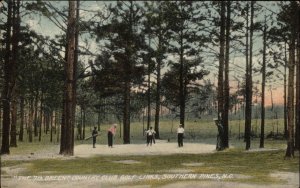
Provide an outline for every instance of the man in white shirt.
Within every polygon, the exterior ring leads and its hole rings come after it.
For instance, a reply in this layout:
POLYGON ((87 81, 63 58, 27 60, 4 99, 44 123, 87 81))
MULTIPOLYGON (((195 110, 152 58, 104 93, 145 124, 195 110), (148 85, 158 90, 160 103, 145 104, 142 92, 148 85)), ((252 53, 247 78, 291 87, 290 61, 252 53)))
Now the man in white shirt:
POLYGON ((182 124, 180 124, 177 130, 178 142, 178 147, 183 147, 183 143, 184 129, 182 126, 182 124))
POLYGON ((151 128, 153 127, 150 127, 150 129, 146 131, 147 139, 147 146, 150 144, 151 147, 152 145, 153 138, 156 132, 151 128))

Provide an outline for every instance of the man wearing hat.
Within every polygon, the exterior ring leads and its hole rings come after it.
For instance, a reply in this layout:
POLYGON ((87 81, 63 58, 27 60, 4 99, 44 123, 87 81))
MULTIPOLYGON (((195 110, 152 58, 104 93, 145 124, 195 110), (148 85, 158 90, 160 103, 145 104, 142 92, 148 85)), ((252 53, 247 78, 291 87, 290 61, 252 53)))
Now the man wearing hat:
POLYGON ((97 127, 94 127, 94 130, 92 132, 93 144, 93 148, 95 148, 96 140, 97 135, 98 137, 97 127))
POLYGON ((183 147, 183 143, 184 129, 182 125, 183 124, 180 124, 177 130, 178 143, 178 147, 183 147))

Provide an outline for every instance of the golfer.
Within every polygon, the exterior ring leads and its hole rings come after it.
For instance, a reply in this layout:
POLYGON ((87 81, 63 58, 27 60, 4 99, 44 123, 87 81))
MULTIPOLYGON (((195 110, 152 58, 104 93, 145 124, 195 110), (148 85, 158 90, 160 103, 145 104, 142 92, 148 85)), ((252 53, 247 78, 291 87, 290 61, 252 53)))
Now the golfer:
POLYGON ((150 129, 146 131, 147 139, 147 147, 150 143, 150 146, 152 146, 152 141, 153 143, 154 136, 156 133, 152 128, 151 126, 150 129))
POLYGON ((178 143, 178 147, 183 147, 183 141, 184 133, 184 129, 182 125, 183 124, 180 124, 177 130, 178 143))
POLYGON ((108 135, 107 133, 108 139, 108 146, 112 148, 113 146, 113 136, 115 135, 117 126, 116 124, 112 124, 114 125, 112 126, 108 129, 108 135))
POLYGON ((96 140, 96 138, 98 135, 97 127, 94 127, 94 130, 92 132, 93 144, 93 148, 95 148, 96 140))

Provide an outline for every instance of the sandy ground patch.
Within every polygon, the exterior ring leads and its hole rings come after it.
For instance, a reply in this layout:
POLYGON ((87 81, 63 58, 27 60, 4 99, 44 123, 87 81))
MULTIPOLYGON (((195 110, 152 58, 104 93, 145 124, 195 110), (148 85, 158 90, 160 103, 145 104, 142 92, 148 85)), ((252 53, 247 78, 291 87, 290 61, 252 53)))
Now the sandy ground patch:
POLYGON ((174 173, 176 174, 179 173, 177 174, 181 173, 182 174, 191 173, 194 171, 189 169, 177 168, 179 169, 171 169, 163 171, 161 172, 170 173, 174 173))
POLYGON ((300 179, 300 175, 299 173, 285 172, 274 172, 276 173, 271 173, 270 176, 275 178, 279 178, 279 179, 287 181, 287 184, 291 184, 296 185, 298 184, 300 188, 300 182, 299 177, 300 179))
POLYGON ((182 163, 183 166, 195 167, 202 166, 205 164, 203 163, 182 163))
POLYGON ((84 144, 74 146, 74 156, 70 156, 66 157, 59 154, 59 146, 50 150, 41 151, 37 152, 20 155, 2 155, 0 159, 4 161, 7 160, 21 160, 28 161, 26 160, 49 159, 63 159, 67 160, 69 159, 73 159, 77 157, 89 157, 98 155, 102 155, 106 156, 111 155, 120 155, 124 156, 135 155, 159 155, 182 154, 196 154, 211 153, 215 152, 215 145, 210 144, 194 143, 185 143, 184 147, 177 147, 177 143, 169 143, 163 140, 157 140, 156 143, 151 146, 146 146, 146 144, 138 144, 114 145, 114 147, 110 148, 106 145, 96 145, 96 148, 93 148, 92 145, 84 144))
POLYGON ((23 163, 25 164, 15 166, 7 167, 1 167, 1 172, 3 172, 6 174, 4 175, 12 176, 16 176, 22 174, 22 172, 26 171, 26 169, 32 164, 27 163, 23 163))
MULTIPOLYGON (((34 152, 30 152, 22 154, 15 154, 5 155, 1 155, 1 159, 2 161, 11 160, 20 160, 27 161, 39 159, 46 159, 63 158, 67 158, 59 154, 59 145, 55 146, 53 146, 44 150, 45 149, 34 152)), ((68 157, 71 158, 73 157, 68 157)))
POLYGON ((146 146, 146 144, 134 144, 120 145, 116 145, 112 148, 110 148, 106 145, 97 145, 95 149, 91 147, 93 146, 84 144, 75 146, 74 152, 76 157, 89 157, 95 155, 120 155, 124 156, 135 155, 158 155, 181 154, 196 154, 211 153, 215 152, 215 145, 208 144, 194 143, 185 143, 184 147, 178 147, 176 143, 167 143, 161 142, 163 143, 157 143, 150 146, 146 146))
POLYGON ((122 160, 118 161, 112 161, 115 163, 128 164, 137 164, 142 163, 140 161, 132 160, 122 160))

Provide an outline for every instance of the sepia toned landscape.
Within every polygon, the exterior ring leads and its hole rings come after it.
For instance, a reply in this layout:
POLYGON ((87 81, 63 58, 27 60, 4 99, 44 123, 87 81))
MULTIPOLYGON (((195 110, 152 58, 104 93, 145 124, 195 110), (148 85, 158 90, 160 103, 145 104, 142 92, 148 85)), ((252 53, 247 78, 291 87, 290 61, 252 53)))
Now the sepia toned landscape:
POLYGON ((157 187, 164 188, 205 187, 224 188, 228 187, 251 188, 295 188, 300 186, 299 173, 300 125, 299 121, 300 109, 299 96, 300 77, 300 1, 86 1, 0 0, 0 7, 0 112, 1 170, 0 187, 46 188, 93 187, 131 187, 140 188, 157 187))

